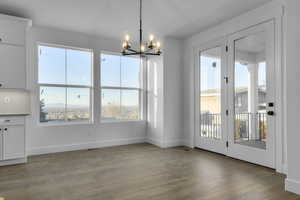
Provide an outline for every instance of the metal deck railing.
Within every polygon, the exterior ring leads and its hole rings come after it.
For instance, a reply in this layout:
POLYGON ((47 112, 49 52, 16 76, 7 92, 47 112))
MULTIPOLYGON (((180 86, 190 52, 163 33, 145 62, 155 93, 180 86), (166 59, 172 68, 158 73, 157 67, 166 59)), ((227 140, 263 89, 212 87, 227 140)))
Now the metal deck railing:
MULTIPOLYGON (((235 115, 235 140, 251 140, 255 139, 258 140, 262 140, 266 139, 267 123, 267 113, 240 113, 235 115)), ((204 137, 216 139, 222 139, 221 120, 221 114, 216 114, 202 113, 200 118, 201 120, 200 129, 200 133, 201 137, 204 137)))

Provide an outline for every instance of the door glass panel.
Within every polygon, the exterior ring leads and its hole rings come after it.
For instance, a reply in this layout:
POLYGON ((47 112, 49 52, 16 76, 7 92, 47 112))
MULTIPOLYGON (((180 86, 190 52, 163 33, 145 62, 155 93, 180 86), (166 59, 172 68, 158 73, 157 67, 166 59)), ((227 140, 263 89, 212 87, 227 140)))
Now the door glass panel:
POLYGON ((221 47, 218 47, 203 51, 202 50, 200 57, 200 118, 200 136, 209 138, 218 139, 222 139, 221 128, 221 54, 222 52, 221 47))
POLYGON ((235 127, 234 137, 235 143, 261 149, 266 149, 267 128, 266 107, 266 97, 267 93, 266 86, 266 32, 259 32, 258 33, 239 39, 234 42, 235 52, 234 82, 235 127))

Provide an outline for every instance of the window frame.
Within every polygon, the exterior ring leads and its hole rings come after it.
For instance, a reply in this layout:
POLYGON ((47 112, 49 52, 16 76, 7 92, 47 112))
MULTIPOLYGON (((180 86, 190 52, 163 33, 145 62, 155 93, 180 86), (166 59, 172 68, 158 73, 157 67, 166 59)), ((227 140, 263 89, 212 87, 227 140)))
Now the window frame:
MULTIPOLYGON (((90 94, 89 99, 89 111, 90 117, 88 120, 80 121, 68 121, 66 115, 64 121, 58 122, 41 122, 40 119, 40 103, 37 103, 37 117, 38 125, 41 126, 58 126, 79 125, 83 125, 94 124, 94 53, 92 49, 76 47, 50 43, 37 42, 36 45, 36 64, 37 68, 36 73, 37 73, 36 77, 36 81, 35 81, 37 86, 36 91, 37 89, 37 102, 40 102, 40 88, 43 87, 54 87, 65 88, 66 90, 66 104, 67 106, 67 94, 68 94, 67 90, 68 88, 89 89, 90 94), (85 85, 57 84, 39 83, 39 46, 43 46, 55 48, 59 48, 72 50, 83 51, 91 53, 91 82, 90 86, 85 85)), ((65 114, 67 111, 67 107, 66 105, 65 108, 65 114)))
MULTIPOLYGON (((142 122, 146 121, 147 113, 146 114, 147 109, 146 105, 147 105, 146 99, 147 93, 146 94, 147 82, 147 59, 141 57, 141 65, 140 82, 140 86, 139 88, 133 87, 110 86, 102 86, 102 81, 101 77, 102 69, 102 54, 120 56, 124 56, 120 53, 119 53, 108 51, 100 51, 100 54, 98 55, 100 59, 99 66, 99 71, 98 75, 99 79, 100 101, 100 115, 99 119, 100 123, 107 124, 112 123, 116 123, 137 122, 142 122), (133 120, 127 119, 106 120, 102 120, 102 90, 105 89, 120 90, 121 93, 123 89, 124 90, 129 90, 138 91, 139 93, 139 119, 131 119, 133 120)), ((137 56, 126 56, 129 57, 139 57, 137 56)), ((122 97, 120 93, 120 101, 122 97)), ((122 106, 121 103, 120 106, 122 106)))

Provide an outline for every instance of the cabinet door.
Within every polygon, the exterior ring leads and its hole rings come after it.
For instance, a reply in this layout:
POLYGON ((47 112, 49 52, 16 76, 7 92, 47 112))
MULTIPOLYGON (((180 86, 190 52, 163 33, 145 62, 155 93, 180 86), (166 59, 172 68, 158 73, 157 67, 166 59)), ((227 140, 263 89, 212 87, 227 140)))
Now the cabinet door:
POLYGON ((4 145, 3 152, 3 156, 4 160, 14 159, 18 158, 22 158, 25 157, 25 141, 24 126, 7 126, 9 127, 4 127, 3 132, 3 147, 4 145))
POLYGON ((16 46, 3 44, 0 44, 0 85, 2 85, 2 88, 25 88, 25 81, 26 73, 25 68, 26 64, 25 55, 25 48, 20 46, 16 46))
POLYGON ((0 161, 3 160, 3 131, 2 133, 3 127, 0 127, 0 161))
POLYGON ((9 44, 22 45, 26 44, 25 43, 25 36, 26 24, 10 20, 5 20, 1 19, 0 22, 0 38, 1 42, 9 44))

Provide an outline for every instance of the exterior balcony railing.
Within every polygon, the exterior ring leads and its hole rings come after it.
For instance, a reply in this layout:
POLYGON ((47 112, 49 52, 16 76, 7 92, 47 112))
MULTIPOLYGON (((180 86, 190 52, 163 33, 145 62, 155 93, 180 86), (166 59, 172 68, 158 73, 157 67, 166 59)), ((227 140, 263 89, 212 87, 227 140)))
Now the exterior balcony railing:
MULTIPOLYGON (((240 113, 235 115, 235 132, 234 134, 235 140, 266 140, 267 124, 267 113, 240 113)), ((221 120, 221 114, 217 113, 218 114, 202 113, 200 118, 201 120, 200 129, 201 127, 201 137, 204 137, 216 139, 222 139, 221 120)))

